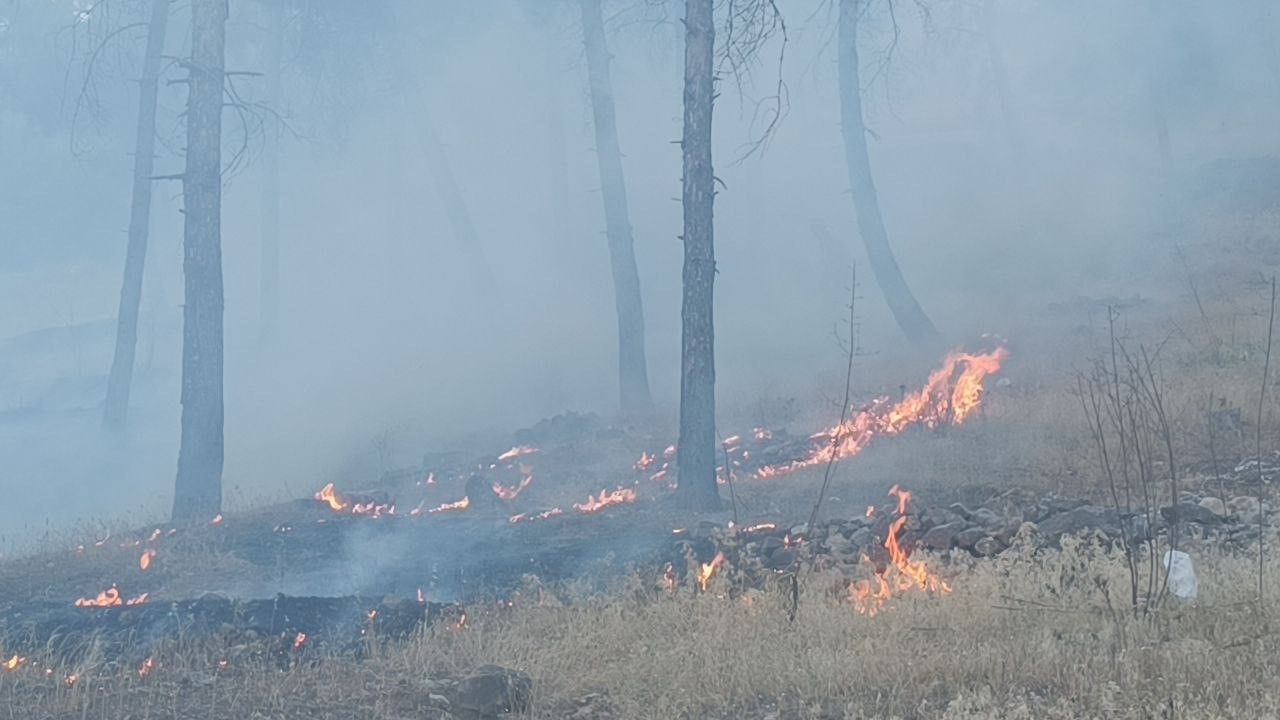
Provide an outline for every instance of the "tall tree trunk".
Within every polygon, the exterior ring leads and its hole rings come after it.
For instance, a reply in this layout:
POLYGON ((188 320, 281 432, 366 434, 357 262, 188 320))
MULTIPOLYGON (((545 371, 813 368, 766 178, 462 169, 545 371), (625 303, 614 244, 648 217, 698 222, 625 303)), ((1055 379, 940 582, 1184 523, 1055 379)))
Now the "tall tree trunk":
POLYGON ((174 521, 206 520, 221 512, 221 480, 224 454, 223 437, 223 286, 220 231, 221 193, 221 117, 223 102, 225 31, 229 0, 192 0, 192 49, 187 116, 186 168, 183 178, 185 219, 184 226, 184 313, 181 436, 173 511, 174 521))
POLYGON ((856 37, 860 0, 840 0, 838 39, 838 70, 841 105, 841 126, 846 152, 846 159, 851 191, 859 228, 875 278, 898 325, 912 344, 932 349, 941 342, 938 332, 919 304, 903 277, 890 245, 879 206, 867 149, 861 94, 858 51, 856 37))
POLYGON ((581 0, 582 20, 599 168, 615 296, 619 339, 619 383, 621 410, 626 415, 647 414, 652 408, 645 353, 645 333, 640 282, 635 257, 624 176, 616 126, 615 109, 609 68, 610 58, 606 43, 601 0, 581 0))
MULTIPOLYGON (((261 334, 264 340, 273 339, 278 329, 279 309, 279 269, 280 253, 279 242, 280 128, 278 122, 273 122, 265 133, 263 180, 263 191, 261 196, 260 287, 261 334)), ((272 106, 279 113, 282 95, 282 47, 284 28, 284 0, 271 0, 268 4, 267 78, 267 95, 272 106)))
POLYGON ((153 0, 140 86, 130 220, 124 274, 120 298, 116 342, 108 383, 103 422, 106 428, 121 428, 126 421, 135 362, 139 314, 150 222, 159 69, 164 49, 169 12, 170 0, 153 0))
POLYGON ((678 454, 678 495, 682 504, 693 509, 717 509, 720 505, 716 476, 713 298, 715 268, 713 234, 714 172, 712 162, 712 115, 714 95, 714 0, 686 0, 685 37, 684 111, 682 144, 683 168, 683 235, 684 251, 682 321, 682 365, 678 454))

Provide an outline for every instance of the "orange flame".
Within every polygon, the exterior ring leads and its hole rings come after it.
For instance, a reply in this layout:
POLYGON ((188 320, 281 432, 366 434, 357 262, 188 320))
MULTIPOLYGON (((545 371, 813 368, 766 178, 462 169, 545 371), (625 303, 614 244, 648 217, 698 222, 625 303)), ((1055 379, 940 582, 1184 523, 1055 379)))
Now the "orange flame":
POLYGON ((213 518, 211 519, 210 524, 216 526, 222 525, 224 519, 222 514, 218 514, 213 518))
POLYGON ((647 452, 642 452, 642 454, 638 460, 633 465, 634 470, 638 472, 646 472, 657 460, 656 456, 652 455, 647 452))
POLYGON ((726 560, 725 556, 722 552, 718 552, 711 563, 701 563, 696 579, 700 589, 704 592, 708 590, 713 579, 726 560))
POLYGON ((162 536, 162 532, 160 528, 156 528, 148 538, 147 542, 151 543, 156 541, 162 536))
POLYGON ((868 505, 865 514, 865 516, 869 518, 873 516, 875 512, 875 505, 868 505))
POLYGON ((140 605, 147 601, 149 594, 143 593, 127 600, 122 597, 116 585, 112 586, 98 594, 96 598, 82 598, 75 601, 74 607, 111 607, 140 605))
POLYGON ((13 655, 13 656, 2 664, 5 670, 11 672, 17 670, 26 663, 27 658, 16 654, 13 655))
POLYGON ((665 567, 662 578, 663 589, 668 592, 674 593, 676 589, 676 576, 674 568, 672 564, 668 563, 665 567))
POLYGON ((808 457, 783 465, 762 467, 756 475, 763 479, 826 463, 833 458, 840 459, 857 455, 876 437, 898 435, 916 424, 931 428, 944 424, 960 425, 981 405, 984 378, 998 370, 1009 354, 1002 346, 989 353, 977 354, 954 351, 946 357, 941 367, 933 372, 922 389, 906 395, 895 404, 886 397, 879 398, 843 423, 813 435, 815 446, 808 457))
POLYGON ((140 665, 138 672, 140 678, 145 679, 150 675, 155 668, 156 664, 153 656, 148 658, 140 665))
POLYGON ((502 500, 514 500, 525 489, 532 483, 533 479, 532 469, 528 466, 521 464, 521 470, 522 478, 518 485, 513 488, 506 487, 496 482, 493 483, 492 488, 495 494, 502 500))
POLYGON ((521 457, 539 452, 538 448, 527 446, 516 446, 498 456, 498 461, 505 462, 521 457))
POLYGON ((426 601, 425 595, 422 588, 417 588, 417 592, 416 597, 418 603, 425 605, 426 601))
POLYGON ((139 561, 140 569, 143 571, 147 571, 151 566, 157 554, 157 550, 149 548, 142 553, 139 561))
POLYGON ((306 633, 302 632, 298 632, 294 639, 293 648, 294 650, 298 650, 302 648, 307 641, 307 637, 306 633))
POLYGON ((574 509, 583 513, 592 513, 613 505, 634 502, 637 496, 634 490, 623 488, 619 488, 613 491, 602 490, 599 496, 589 495, 587 501, 583 503, 577 503, 573 504, 574 509))
POLYGON ((445 503, 429 510, 428 513, 437 513, 465 509, 469 507, 471 502, 469 496, 464 496, 461 500, 450 503, 445 503))
POLYGON ((751 533, 766 530, 773 530, 777 528, 776 523, 762 523, 747 527, 744 531, 746 533, 751 533))
POLYGON ((508 521, 512 524, 529 521, 543 520, 563 514, 563 510, 557 507, 532 515, 528 513, 521 513, 510 517, 508 521))
POLYGON ((73 673, 74 674, 69 674, 64 677, 64 684, 68 687, 73 687, 78 682, 79 676, 73 673))
MULTIPOLYGON (((898 499, 897 511, 899 516, 890 524, 884 545, 890 557, 890 564, 883 573, 875 573, 875 586, 863 579, 849 586, 850 599, 859 613, 875 617, 894 595, 915 589, 932 594, 949 594, 952 590, 950 585, 929 571, 925 563, 919 560, 912 561, 900 543, 901 532, 908 520, 906 513, 911 493, 900 489, 895 485, 888 493, 898 499)), ((870 563, 869 559, 864 556, 864 563, 870 563)))
POLYGON ((333 483, 329 483, 315 494, 314 498, 318 501, 327 503, 334 512, 340 512, 346 508, 348 503, 340 497, 334 489, 333 483))

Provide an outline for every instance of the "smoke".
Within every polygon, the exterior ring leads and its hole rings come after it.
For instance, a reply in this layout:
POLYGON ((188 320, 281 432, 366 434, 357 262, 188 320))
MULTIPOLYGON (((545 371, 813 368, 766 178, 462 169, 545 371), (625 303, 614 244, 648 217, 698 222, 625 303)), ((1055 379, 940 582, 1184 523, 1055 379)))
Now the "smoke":
MULTIPOLYGON (((281 309, 278 333, 263 337, 259 281, 264 176, 261 137, 248 138, 249 162, 226 180, 222 227, 226 289, 226 484, 231 505, 251 506, 263 497, 304 496, 329 481, 356 483, 436 449, 482 446, 544 416, 572 408, 610 413, 616 405, 616 337, 613 297, 577 16, 572 6, 531 14, 516 0, 480 3, 394 4, 395 13, 353 12, 342 3, 299 6, 288 13, 280 174, 281 309), (449 164, 479 245, 460 242, 457 218, 432 163, 432 130, 449 164)), ((1173 293, 1179 281, 1148 270, 1171 251, 1168 237, 1201 165, 1216 159, 1266 156, 1280 139, 1275 24, 1259 2, 1221 5, 993 2, 932 4, 898 13, 896 32, 882 6, 872 3, 860 37, 872 167, 889 236, 907 281, 935 322, 954 343, 1025 326, 1052 301, 1076 297, 1173 293)), ((165 514, 169 504, 178 440, 182 284, 179 185, 157 181, 130 428, 123 436, 99 431, 123 259, 136 87, 125 80, 141 52, 137 36, 120 37, 93 87, 94 114, 77 119, 77 154, 68 149, 84 47, 69 42, 70 2, 0 6, 0 307, 0 475, 9 494, 0 523, 12 536, 40 516, 59 527, 102 513, 165 514)), ((786 8, 791 31, 782 68, 789 110, 764 153, 730 164, 760 132, 754 109, 773 92, 780 38, 765 46, 744 87, 722 78, 716 118, 717 381, 726 413, 769 395, 807 394, 838 376, 843 355, 831 338, 848 298, 849 264, 858 262, 862 344, 890 358, 909 356, 866 265, 847 188, 833 54, 834 16, 815 0, 786 8)), ((661 410, 674 414, 679 378, 681 245, 679 154, 682 51, 678 9, 664 21, 606 2, 617 117, 647 323, 649 374, 661 410)), ((232 3, 227 67, 253 73, 263 63, 264 12, 254 4, 232 3)), ((183 86, 162 88, 158 174, 178 172, 183 86)), ((249 75, 235 80, 253 102, 266 102, 266 84, 249 75)), ((184 8, 172 21, 171 52, 188 47, 184 8)), ((239 117, 228 112, 226 147, 241 144, 239 117)))

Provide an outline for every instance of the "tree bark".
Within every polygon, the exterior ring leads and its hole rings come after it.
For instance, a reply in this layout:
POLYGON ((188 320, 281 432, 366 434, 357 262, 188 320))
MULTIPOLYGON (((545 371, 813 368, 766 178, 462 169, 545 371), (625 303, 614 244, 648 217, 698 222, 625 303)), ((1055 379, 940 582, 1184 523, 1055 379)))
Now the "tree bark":
POLYGON ((223 436, 223 285, 220 228, 221 196, 221 116, 223 104, 225 29, 229 0, 192 0, 192 51, 188 81, 186 165, 183 181, 185 218, 184 227, 184 327, 183 340, 181 437, 173 509, 174 522, 207 520, 221 512, 221 479, 224 455, 223 436))
POLYGON ((693 509, 708 510, 720 507, 716 477, 713 298, 715 267, 713 233, 714 172, 712 162, 712 115, 714 96, 714 0, 685 0, 686 18, 683 134, 682 138, 683 174, 683 242, 682 363, 677 495, 682 505, 693 509))
MULTIPOLYGON (((265 132, 263 180, 263 190, 261 198, 260 293, 261 332, 263 340, 272 340, 275 336, 278 328, 280 296, 279 291, 279 271, 280 251, 279 244, 280 128, 278 122, 273 122, 265 132)), ((268 4, 268 36, 266 57, 267 71, 267 95, 272 106, 279 113, 282 94, 282 47, 284 27, 283 0, 271 0, 268 4)))
POLYGON ((619 350, 619 385, 621 410, 626 415, 643 415, 652 410, 645 351, 645 332, 642 299, 616 124, 615 109, 610 74, 610 56, 607 48, 601 0, 581 0, 582 20, 597 152, 606 225, 606 235, 610 256, 618 324, 619 350))
POLYGON ((846 152, 846 161, 851 191, 859 228, 875 278, 898 325, 912 344, 933 350, 942 342, 938 332, 919 304, 903 277, 890 245, 879 206, 867 149, 861 94, 859 61, 856 37, 860 0, 840 0, 838 39, 838 70, 841 105, 841 126, 846 152))
POLYGON ((126 422, 136 355, 138 320, 149 234, 159 71, 166 37, 170 0, 153 0, 141 77, 130 217, 124 274, 120 298, 116 341, 104 408, 103 425, 110 429, 122 428, 126 422))

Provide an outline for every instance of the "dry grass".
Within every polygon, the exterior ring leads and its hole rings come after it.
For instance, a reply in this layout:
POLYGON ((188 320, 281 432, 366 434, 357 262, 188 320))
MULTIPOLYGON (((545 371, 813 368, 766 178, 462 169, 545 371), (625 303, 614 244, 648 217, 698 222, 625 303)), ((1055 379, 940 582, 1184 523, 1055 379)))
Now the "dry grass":
POLYGON ((1203 549, 1195 553, 1202 591, 1201 603, 1136 617, 1120 604, 1127 577, 1119 556, 1097 545, 1071 542, 1059 553, 1011 552, 996 560, 947 566, 955 592, 942 597, 907 594, 876 618, 863 617, 828 593, 832 579, 814 575, 805 584, 800 617, 790 624, 780 592, 727 599, 730 571, 705 595, 684 587, 674 598, 638 580, 609 594, 473 617, 469 629, 437 629, 406 645, 378 647, 363 661, 332 657, 285 670, 206 647, 162 651, 156 672, 140 680, 135 668, 83 667, 75 687, 64 687, 61 669, 46 679, 36 657, 22 670, 0 676, 0 703, 15 718, 370 718, 382 720, 427 716, 427 678, 462 674, 479 664, 494 663, 523 670, 536 679, 533 717, 570 717, 581 698, 599 692, 593 717, 638 718, 889 718, 1264 717, 1280 703, 1280 640, 1272 629, 1280 618, 1280 593, 1271 587, 1270 600, 1257 605, 1251 555, 1203 549), (227 668, 217 671, 217 660, 233 657, 227 668))

